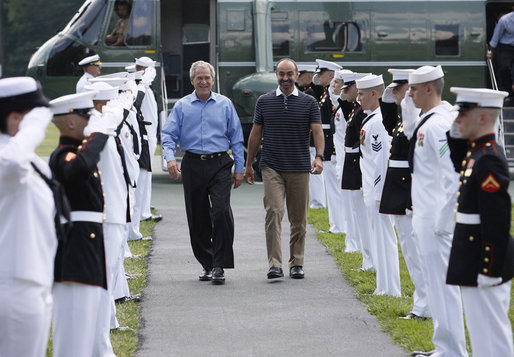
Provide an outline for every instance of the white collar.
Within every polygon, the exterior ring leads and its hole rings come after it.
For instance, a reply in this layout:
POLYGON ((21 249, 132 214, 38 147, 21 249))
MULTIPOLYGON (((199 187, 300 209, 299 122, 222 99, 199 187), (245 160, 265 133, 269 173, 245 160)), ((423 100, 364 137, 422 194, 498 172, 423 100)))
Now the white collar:
MULTIPOLYGON (((277 87, 276 92, 276 96, 278 96, 283 95, 287 97, 280 89, 280 87, 277 87)), ((298 92, 299 94, 297 87, 295 86, 293 91, 290 95, 298 96, 298 92)))

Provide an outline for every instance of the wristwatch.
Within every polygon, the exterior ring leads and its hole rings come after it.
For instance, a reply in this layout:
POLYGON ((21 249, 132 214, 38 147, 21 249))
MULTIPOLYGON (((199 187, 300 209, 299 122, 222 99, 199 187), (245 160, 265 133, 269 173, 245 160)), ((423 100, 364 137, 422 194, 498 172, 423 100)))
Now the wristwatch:
POLYGON ((315 157, 319 157, 323 162, 324 156, 325 155, 320 154, 316 154, 315 157))

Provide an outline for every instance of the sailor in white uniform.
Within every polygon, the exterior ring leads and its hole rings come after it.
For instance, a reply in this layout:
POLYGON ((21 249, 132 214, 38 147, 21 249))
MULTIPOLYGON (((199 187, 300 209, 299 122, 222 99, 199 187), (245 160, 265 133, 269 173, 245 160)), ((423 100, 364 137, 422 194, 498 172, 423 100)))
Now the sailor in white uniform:
POLYGON ((101 64, 99 55, 94 55, 84 58, 77 64, 83 69, 84 73, 79 80, 76 85, 76 93, 84 92, 84 87, 89 84, 88 80, 96 77, 100 75, 101 69, 101 64))
POLYGON ((48 178, 52 177, 50 169, 46 163, 35 154, 35 149, 44 139, 47 127, 52 117, 48 102, 43 96, 33 78, 26 77, 0 78, 0 215, 2 219, 2 228, 0 232, 0 355, 15 356, 39 357, 45 355, 49 334, 52 306, 52 296, 51 291, 54 275, 54 260, 57 248, 57 242, 54 217, 55 207, 52 191, 34 167, 48 178))
POLYGON ((412 193, 413 215, 412 224, 421 255, 423 272, 426 279, 428 301, 434 327, 433 342, 437 356, 467 356, 461 295, 459 287, 446 284, 446 276, 455 222, 454 215, 459 179, 451 161, 446 134, 457 115, 449 103, 441 101, 441 95, 444 84, 444 74, 441 67, 423 66, 409 74, 409 92, 402 102, 402 117, 406 136, 410 139, 409 164, 412 174, 412 193), (420 108, 423 114, 420 118, 415 108, 420 108))
POLYGON ((384 90, 384 83, 381 75, 379 76, 371 74, 356 81, 358 92, 358 98, 364 111, 367 115, 361 123, 360 144, 360 150, 362 155, 361 164, 363 195, 368 214, 368 219, 371 226, 371 251, 376 271, 376 285, 375 295, 401 296, 397 239, 389 216, 378 213, 387 168, 388 150, 391 140, 384 126, 379 100, 384 90))

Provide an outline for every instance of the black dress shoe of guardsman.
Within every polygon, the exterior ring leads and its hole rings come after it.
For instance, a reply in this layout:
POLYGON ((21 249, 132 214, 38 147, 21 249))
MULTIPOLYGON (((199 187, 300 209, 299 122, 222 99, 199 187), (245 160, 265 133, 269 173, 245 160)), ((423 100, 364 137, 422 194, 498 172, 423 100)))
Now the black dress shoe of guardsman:
POLYGON ((399 317, 400 319, 407 320, 425 320, 428 318, 421 316, 419 316, 414 313, 410 312, 410 313, 403 317, 399 317))
POLYGON ((290 274, 289 274, 292 279, 303 279, 304 277, 304 272, 301 266, 294 266, 290 268, 290 274))
POLYGON ((212 270, 204 268, 199 276, 199 280, 202 281, 211 281, 212 279, 212 270))
POLYGON ((214 267, 212 273, 212 284, 216 285, 220 285, 225 283, 225 279, 224 272, 223 268, 219 267, 214 267))
POLYGON ((435 354, 436 350, 431 350, 433 351, 422 352, 424 351, 415 351, 410 355, 413 357, 425 357, 430 356, 434 354, 435 354))
POLYGON ((270 267, 268 272, 267 274, 267 278, 269 279, 280 278, 284 276, 282 268, 276 267, 270 267))

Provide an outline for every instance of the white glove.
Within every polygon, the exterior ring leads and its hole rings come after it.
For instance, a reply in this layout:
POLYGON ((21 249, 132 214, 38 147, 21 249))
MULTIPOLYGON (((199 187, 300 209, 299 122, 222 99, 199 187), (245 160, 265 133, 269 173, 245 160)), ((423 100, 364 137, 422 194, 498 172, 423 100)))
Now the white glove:
MULTIPOLYGON (((135 97, 137 94, 137 90, 136 91, 136 92, 129 91, 121 92, 118 98, 118 103, 120 103, 122 108, 127 109, 127 110, 131 108, 134 102, 135 97)), ((137 86, 135 88, 137 89, 137 86)))
POLYGON ((137 93, 137 85, 135 81, 136 80, 131 79, 126 82, 120 87, 120 90, 125 91, 130 91, 134 97, 137 93))
POLYGON ((393 88, 388 87, 387 86, 382 95, 382 101, 386 103, 394 103, 395 101, 395 97, 393 93, 393 88))
POLYGON ((53 114, 49 108, 45 107, 37 107, 26 113, 20 123, 19 128, 21 130, 25 128, 32 127, 37 128, 45 131, 53 117, 53 114))
POLYGON ((346 100, 346 95, 344 94, 344 90, 342 89, 339 96, 341 100, 346 101, 347 99, 346 100))
POLYGON ((479 288, 485 288, 495 286, 501 284, 503 278, 499 277, 490 277, 482 274, 478 274, 477 283, 479 288))
POLYGON ((103 125, 101 116, 94 114, 96 115, 91 115, 89 119, 88 124, 84 129, 84 136, 88 136, 95 132, 97 132, 104 133, 105 129, 104 125, 103 125))
POLYGON ((154 67, 147 67, 144 72, 143 76, 142 77, 142 82, 143 84, 148 86, 151 85, 151 84, 156 76, 156 71, 154 67))
POLYGON ((318 85, 320 84, 319 79, 319 78, 318 74, 314 74, 314 76, 312 78, 312 82, 314 85, 318 85))
POLYGON ((115 131, 123 120, 123 116, 124 108, 117 106, 109 106, 107 105, 103 107, 102 114, 102 121, 105 127, 105 134, 112 136, 116 135, 115 131))
POLYGON ((335 95, 333 90, 332 83, 329 87, 329 93, 330 99, 333 105, 337 107, 338 104, 337 99, 340 97, 337 95, 335 95))
POLYGON ((412 99, 409 95, 410 89, 408 89, 405 94, 405 96, 401 103, 402 116, 404 132, 409 140, 412 136, 418 122, 419 118, 420 109, 416 108, 412 99))

